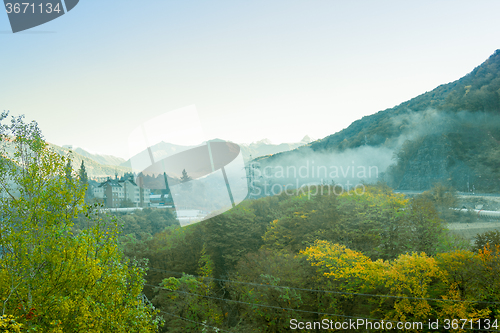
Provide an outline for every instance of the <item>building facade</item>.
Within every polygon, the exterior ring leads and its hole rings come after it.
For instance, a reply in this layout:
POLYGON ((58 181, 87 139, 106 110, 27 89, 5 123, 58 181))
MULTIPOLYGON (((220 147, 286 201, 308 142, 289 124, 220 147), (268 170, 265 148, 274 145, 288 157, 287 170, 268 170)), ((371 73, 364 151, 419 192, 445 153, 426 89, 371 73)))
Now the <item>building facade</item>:
POLYGON ((150 204, 150 190, 140 187, 135 183, 133 174, 126 174, 119 179, 116 175, 114 179, 109 178, 93 189, 94 198, 102 200, 106 207, 112 208, 127 207, 148 207, 150 204))

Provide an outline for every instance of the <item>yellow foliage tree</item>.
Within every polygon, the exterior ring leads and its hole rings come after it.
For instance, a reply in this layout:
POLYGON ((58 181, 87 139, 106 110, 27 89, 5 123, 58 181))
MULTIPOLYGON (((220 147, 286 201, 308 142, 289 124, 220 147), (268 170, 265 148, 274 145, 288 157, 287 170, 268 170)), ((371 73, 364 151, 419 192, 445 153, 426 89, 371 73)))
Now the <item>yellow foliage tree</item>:
POLYGON ((439 279, 443 278, 443 274, 440 270, 434 258, 428 256, 424 253, 413 253, 401 255, 390 265, 384 276, 385 281, 385 285, 390 295, 399 296, 414 297, 418 299, 411 299, 407 298, 399 299, 394 302, 394 310, 387 313, 385 318, 398 321, 426 321, 431 315, 433 310, 431 304, 426 300, 417 298, 430 298, 431 294, 431 283, 439 279))
MULTIPOLYGON (((316 285, 329 290, 335 290, 340 292, 353 293, 359 292, 364 288, 367 279, 372 270, 372 261, 366 256, 359 252, 351 250, 342 245, 330 243, 329 241, 317 240, 314 245, 301 252, 313 266, 317 267, 318 278, 315 282, 316 285)), ((349 294, 328 294, 320 295, 321 299, 319 303, 323 305, 320 312, 331 312, 342 315, 349 314, 357 308, 363 303, 362 299, 349 294)))
MULTIPOLYGON (((498 317, 498 295, 500 259, 497 254, 499 249, 486 248, 477 254, 467 251, 459 251, 440 254, 434 258, 422 253, 401 254, 394 261, 372 261, 360 252, 350 250, 344 246, 324 241, 317 241, 314 245, 301 252, 317 270, 316 285, 335 292, 322 297, 319 302, 327 305, 321 311, 353 316, 369 316, 395 322, 421 322, 425 324, 432 318, 437 318, 444 324, 443 319, 465 318, 469 320, 488 319, 493 323, 498 317), (476 300, 493 302, 487 307, 476 300)), ((450 328, 453 332, 461 332, 461 324, 450 328)))

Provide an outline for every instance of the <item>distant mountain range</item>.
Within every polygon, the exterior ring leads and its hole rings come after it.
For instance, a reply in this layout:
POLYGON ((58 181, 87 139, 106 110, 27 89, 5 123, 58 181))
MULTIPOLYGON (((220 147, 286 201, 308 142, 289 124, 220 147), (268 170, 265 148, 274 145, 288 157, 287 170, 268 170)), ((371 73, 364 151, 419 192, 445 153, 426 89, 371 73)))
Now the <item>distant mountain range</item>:
MULTIPOLYGON (((473 190, 486 192, 500 190, 500 50, 497 50, 489 59, 459 80, 443 85, 392 108, 359 119, 343 130, 294 150, 259 158, 260 167, 270 166, 277 168, 287 165, 299 166, 316 161, 316 165, 323 163, 330 167, 342 165, 345 171, 348 166, 355 168, 374 166, 378 168, 377 177, 371 177, 371 180, 383 180, 395 188, 409 190, 425 190, 438 182, 450 185, 461 191, 473 190)), ((323 174, 314 180, 342 182, 341 177, 334 179, 335 174, 323 174)), ((352 178, 364 178, 353 174, 352 178)))
MULTIPOLYGON (((311 142, 310 137, 306 135, 299 143, 292 143, 272 144, 267 138, 254 143, 248 144, 239 144, 243 158, 246 162, 251 158, 273 154, 294 149, 311 142)), ((162 142, 152 146, 151 149, 155 162, 169 156, 192 148, 195 146, 185 146, 162 142)), ((120 164, 120 166, 131 168, 130 159, 120 164)), ((131 158, 135 158, 140 155, 148 158, 148 151, 143 151, 131 158)), ((213 141, 225 141, 220 139, 214 139, 213 141)))
POLYGON ((243 155, 244 159, 247 160, 253 159, 261 156, 272 155, 278 153, 292 150, 310 143, 312 140, 307 134, 300 142, 296 143, 292 143, 272 144, 269 140, 265 139, 254 143, 248 144, 239 144, 243 155))
POLYGON ((92 178, 99 177, 104 177, 108 176, 113 177, 115 174, 122 175, 126 172, 130 172, 130 169, 122 166, 116 165, 102 164, 94 159, 110 163, 121 159, 113 156, 91 154, 82 149, 76 148, 73 152, 73 150, 55 145, 49 143, 49 147, 59 154, 62 155, 67 155, 71 153, 73 162, 72 165, 74 170, 78 170, 80 167, 83 160, 88 176, 92 178))
POLYGON ((119 166, 125 162, 125 159, 118 157, 113 156, 111 155, 107 155, 93 154, 88 152, 83 149, 78 147, 79 148, 74 149, 74 153, 76 153, 88 158, 89 158, 100 164, 106 165, 119 166))
MULTIPOLYGON (((132 171, 130 159, 128 160, 110 155, 93 154, 79 147, 72 150, 73 162, 74 170, 79 169, 82 160, 84 161, 87 172, 90 177, 99 177, 114 176, 115 174, 122 175, 123 173, 132 171)), ((294 149, 311 142, 310 137, 306 135, 300 142, 292 143, 272 144, 269 140, 265 139, 251 144, 239 144, 242 154, 245 161, 261 156, 273 154, 294 149)), ((195 146, 186 146, 173 144, 164 142, 152 146, 151 150, 156 161, 194 147, 195 146)), ((70 149, 50 144, 50 147, 60 154, 68 154, 70 149)), ((149 152, 145 150, 135 156, 143 155, 149 158, 149 152)), ((211 141, 223 141, 225 140, 215 139, 211 141)))

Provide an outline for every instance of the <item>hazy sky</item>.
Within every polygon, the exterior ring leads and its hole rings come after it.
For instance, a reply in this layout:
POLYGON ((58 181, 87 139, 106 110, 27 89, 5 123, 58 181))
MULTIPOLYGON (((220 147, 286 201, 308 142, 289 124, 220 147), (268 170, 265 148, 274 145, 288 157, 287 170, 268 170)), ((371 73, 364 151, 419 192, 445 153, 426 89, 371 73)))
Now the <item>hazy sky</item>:
MULTIPOLYGON (((251 142, 266 138, 276 143, 299 141, 305 135, 321 138, 345 128, 354 120, 394 106, 440 85, 460 78, 487 59, 499 47, 500 1, 343 1, 325 0, 181 1, 82 0, 72 11, 51 22, 21 33, 12 34, 6 14, 0 14, 0 110, 9 110, 14 115, 25 114, 28 119, 37 121, 48 141, 59 145, 70 144, 95 152, 128 157, 128 137, 137 126, 166 112, 192 105, 196 105, 206 139, 219 138, 240 142, 251 142)), ((183 124, 169 124, 178 130, 183 124)))

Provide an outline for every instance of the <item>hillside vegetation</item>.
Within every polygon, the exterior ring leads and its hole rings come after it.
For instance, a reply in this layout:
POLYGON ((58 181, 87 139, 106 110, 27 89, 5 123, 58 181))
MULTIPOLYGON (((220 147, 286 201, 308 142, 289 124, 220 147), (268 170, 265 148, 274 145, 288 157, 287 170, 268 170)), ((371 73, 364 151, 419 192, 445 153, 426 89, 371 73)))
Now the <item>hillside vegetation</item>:
POLYGON ((390 149, 394 151, 393 166, 387 169, 379 178, 395 188, 409 190, 427 190, 436 182, 446 183, 462 191, 475 189, 484 192, 500 192, 500 50, 497 50, 490 58, 461 79, 438 87, 399 105, 362 118, 354 122, 346 129, 291 152, 282 153, 258 160, 263 166, 285 164, 281 161, 312 159, 319 155, 336 154, 350 152, 354 154, 363 147, 373 147, 372 153, 377 156, 377 149, 390 149))
MULTIPOLYGON (((341 322, 350 317, 377 320, 427 323, 428 319, 473 318, 498 322, 500 298, 498 240, 489 234, 479 239, 475 249, 449 232, 440 217, 456 199, 442 186, 424 195, 409 199, 380 184, 367 187, 363 193, 347 192, 337 196, 329 185, 320 194, 312 196, 310 192, 298 191, 292 195, 281 195, 246 201, 226 213, 187 227, 169 228, 144 241, 125 244, 125 253, 132 258, 147 258, 149 265, 145 293, 167 321, 161 332, 196 332, 217 327, 234 332, 290 332, 292 317, 303 322, 326 321, 341 322), (484 239, 493 239, 488 245, 484 239)), ((409 332, 422 332, 424 328, 412 328, 409 332)), ((345 329, 356 333, 361 329, 345 329)))
MULTIPOLYGON (((354 122, 346 129, 320 140, 314 142, 310 145, 313 150, 329 149, 331 150, 355 148, 365 144, 365 134, 367 138, 367 144, 374 146, 390 143, 392 139, 399 137, 406 130, 412 130, 407 127, 418 125, 411 122, 412 118, 398 117, 404 115, 409 115, 415 112, 421 112, 431 109, 438 111, 447 111, 455 113, 466 111, 477 114, 470 120, 479 125, 484 125, 485 121, 480 116, 485 117, 489 113, 498 115, 500 111, 500 50, 497 50, 489 59, 459 80, 443 85, 392 108, 381 111, 373 115, 364 117, 354 122)), ((439 123, 434 125, 440 127, 439 123)))

